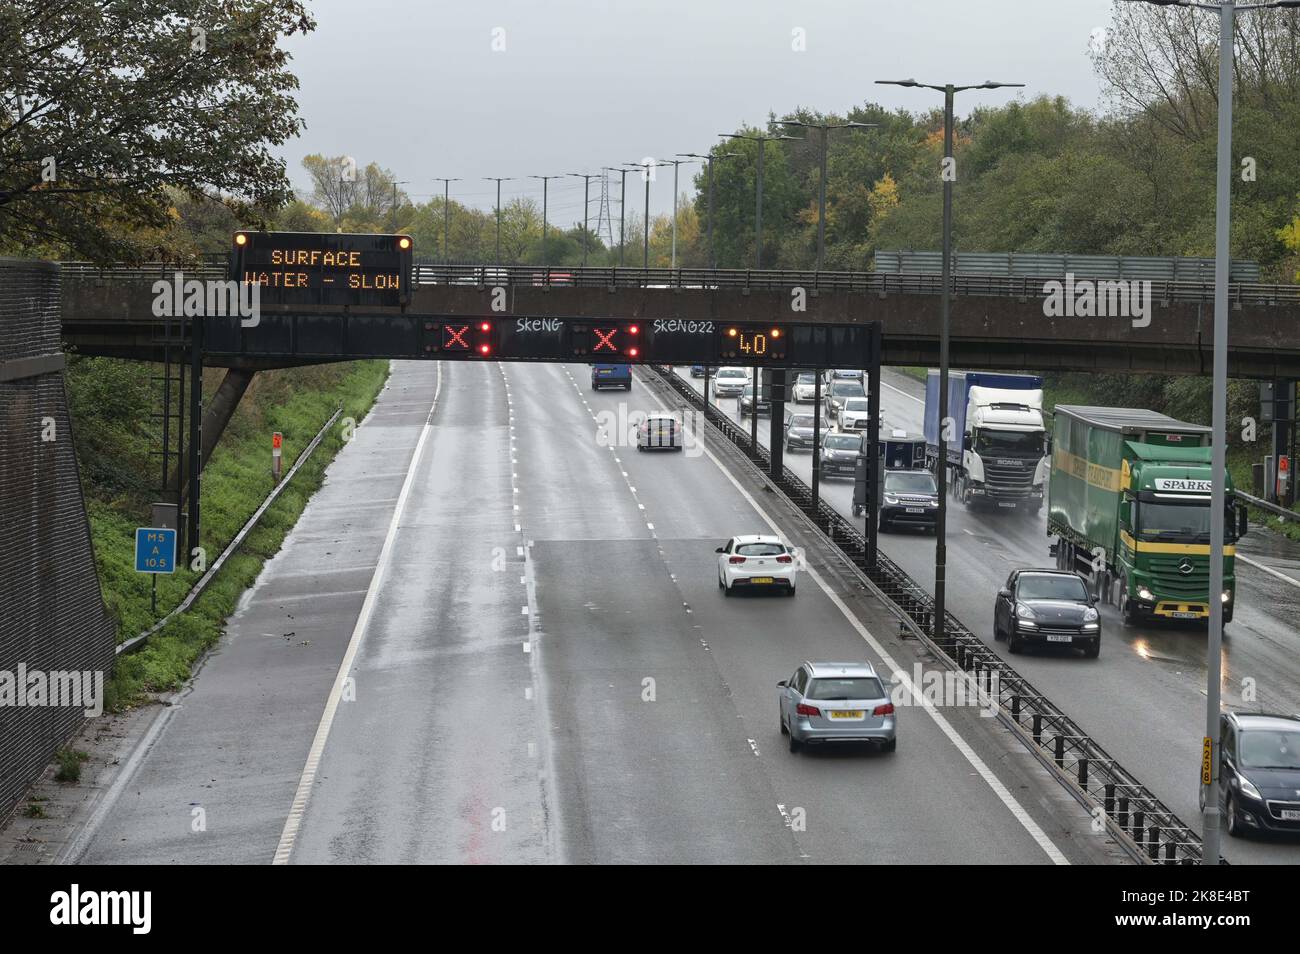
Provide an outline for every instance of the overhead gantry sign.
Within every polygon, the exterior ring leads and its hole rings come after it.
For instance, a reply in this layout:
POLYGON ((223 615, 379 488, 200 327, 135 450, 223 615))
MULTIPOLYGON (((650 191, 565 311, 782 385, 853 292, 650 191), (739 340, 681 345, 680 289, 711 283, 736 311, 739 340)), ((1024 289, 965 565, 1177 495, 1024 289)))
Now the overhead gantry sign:
POLYGON ((669 317, 640 319, 503 315, 489 311, 490 292, 485 290, 483 316, 418 315, 407 309, 412 246, 409 236, 294 233, 236 232, 231 260, 231 278, 260 284, 261 303, 272 306, 253 323, 219 316, 203 319, 203 352, 260 359, 338 360, 370 358, 667 364, 741 365, 799 369, 838 367, 873 368, 879 357, 879 323, 796 323, 722 322, 669 317))

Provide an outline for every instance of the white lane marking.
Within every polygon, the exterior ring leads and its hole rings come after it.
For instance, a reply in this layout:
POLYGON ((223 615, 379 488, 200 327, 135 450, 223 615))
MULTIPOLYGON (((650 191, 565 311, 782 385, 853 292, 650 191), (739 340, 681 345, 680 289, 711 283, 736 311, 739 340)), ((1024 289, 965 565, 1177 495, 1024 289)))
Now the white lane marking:
MULTIPOLYGON (((897 674, 905 685, 911 698, 920 701, 924 710, 986 783, 1054 864, 1067 866, 1070 862, 988 766, 902 669, 814 569, 805 566, 805 571, 839 610, 851 626, 872 649, 891 672, 897 674)), ((762 518, 776 535, 781 536, 781 530, 765 510, 706 446, 700 445, 704 453, 762 518)), ((662 410, 668 410, 658 396, 654 395, 662 410)))
POLYGON ((880 383, 882 387, 895 392, 917 403, 924 405, 924 400, 899 389, 887 383, 882 379, 880 383))
POLYGON ((1300 580, 1288 576, 1275 569, 1255 561, 1240 553, 1237 553, 1237 559, 1268 574, 1293 586, 1300 587, 1300 580))
POLYGON ((433 429, 431 421, 437 407, 442 383, 441 363, 436 365, 437 375, 435 393, 415 448, 368 588, 345 653, 338 670, 312 744, 272 862, 276 865, 285 865, 289 861, 314 784, 322 755, 346 683, 363 639, 392 550, 396 533, 414 482, 413 478, 419 466, 427 440, 433 429))

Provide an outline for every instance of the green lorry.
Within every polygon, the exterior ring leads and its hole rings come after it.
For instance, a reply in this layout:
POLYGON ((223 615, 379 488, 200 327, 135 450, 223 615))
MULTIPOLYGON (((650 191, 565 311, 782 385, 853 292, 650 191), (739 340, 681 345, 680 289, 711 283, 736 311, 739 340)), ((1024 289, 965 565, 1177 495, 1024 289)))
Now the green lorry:
MULTIPOLYGON (((1055 415, 1048 494, 1048 535, 1057 538, 1052 547, 1058 568, 1076 570, 1089 579, 1097 596, 1118 607, 1126 624, 1144 619, 1201 620, 1209 618, 1210 497, 1212 488, 1211 428, 1186 423, 1148 410, 1057 405, 1055 415)), ((1225 536, 1223 622, 1231 621, 1235 600, 1235 541, 1247 531, 1246 508, 1237 501, 1229 476, 1225 472, 1225 536)))

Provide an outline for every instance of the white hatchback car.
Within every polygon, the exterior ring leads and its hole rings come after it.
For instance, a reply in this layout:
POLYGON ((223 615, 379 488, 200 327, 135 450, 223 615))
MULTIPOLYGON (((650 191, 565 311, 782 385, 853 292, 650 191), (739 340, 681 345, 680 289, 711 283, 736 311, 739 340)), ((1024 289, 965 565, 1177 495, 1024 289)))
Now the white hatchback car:
POLYGON ((865 430, 870 420, 869 407, 869 400, 864 397, 850 397, 845 399, 838 416, 837 423, 840 431, 856 431, 865 430))
POLYGON ((784 592, 788 596, 795 596, 797 565, 794 551, 774 535, 741 535, 731 538, 726 544, 715 551, 718 555, 718 584, 728 598, 737 590, 768 590, 784 592))
POLYGON ((749 382, 749 375, 746 369, 741 367, 721 367, 715 373, 712 380, 713 397, 737 397, 741 395, 745 387, 749 382))

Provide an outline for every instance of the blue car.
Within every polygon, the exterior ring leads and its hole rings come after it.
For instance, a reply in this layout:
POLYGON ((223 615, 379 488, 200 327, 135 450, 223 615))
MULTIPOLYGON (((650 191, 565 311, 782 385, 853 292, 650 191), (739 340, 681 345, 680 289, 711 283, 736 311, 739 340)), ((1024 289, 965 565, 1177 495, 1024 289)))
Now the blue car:
POLYGON ((704 377, 705 369, 704 365, 692 365, 690 368, 690 376, 693 378, 700 378, 704 377))
POLYGON ((603 388, 612 388, 617 387, 630 391, 632 386, 631 366, 627 364, 592 364, 591 369, 591 387, 593 391, 603 388))

